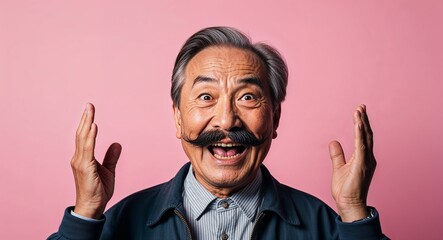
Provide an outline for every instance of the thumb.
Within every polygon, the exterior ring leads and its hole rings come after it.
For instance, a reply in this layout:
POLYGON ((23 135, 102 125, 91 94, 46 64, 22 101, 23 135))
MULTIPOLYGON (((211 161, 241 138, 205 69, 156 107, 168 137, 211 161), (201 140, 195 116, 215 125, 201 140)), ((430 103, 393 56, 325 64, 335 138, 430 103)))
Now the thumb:
POLYGON ((345 165, 346 163, 344 153, 340 143, 337 141, 331 141, 329 144, 329 149, 330 157, 332 161, 332 165, 334 170, 338 169, 345 165))
POLYGON ((115 169, 122 150, 122 146, 118 143, 115 143, 111 144, 107 151, 103 162, 103 166, 107 169, 114 174, 115 174, 115 169))

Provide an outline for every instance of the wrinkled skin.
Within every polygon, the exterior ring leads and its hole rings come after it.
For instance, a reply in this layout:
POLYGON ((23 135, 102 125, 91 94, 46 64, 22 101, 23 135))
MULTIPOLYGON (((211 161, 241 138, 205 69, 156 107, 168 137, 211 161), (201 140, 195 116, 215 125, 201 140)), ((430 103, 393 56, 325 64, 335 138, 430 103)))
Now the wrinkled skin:
MULTIPOLYGON (((206 48, 193 57, 187 66, 185 80, 181 94, 181 106, 174 106, 174 112, 177 130, 177 137, 182 140, 182 146, 192 164, 196 179, 213 194, 221 198, 227 197, 250 182, 254 179, 270 147, 272 139, 276 134, 280 111, 273 107, 267 79, 262 62, 254 53, 236 48, 223 46, 206 48), (195 146, 187 142, 183 138, 195 138, 204 131, 218 129, 226 132, 236 128, 244 128, 260 139, 267 139, 263 144, 256 146, 246 146, 243 152, 235 157, 228 159, 212 153, 209 146, 201 147, 195 146)), ((230 138, 225 138, 218 143, 235 143, 230 138)))

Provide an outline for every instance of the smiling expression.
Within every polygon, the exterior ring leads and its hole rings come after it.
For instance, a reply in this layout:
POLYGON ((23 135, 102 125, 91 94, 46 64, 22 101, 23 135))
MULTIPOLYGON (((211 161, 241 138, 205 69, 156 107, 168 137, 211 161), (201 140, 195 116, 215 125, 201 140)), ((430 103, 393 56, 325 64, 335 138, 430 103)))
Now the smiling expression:
POLYGON ((207 189, 216 196, 224 198, 229 196, 249 183, 254 179, 261 164, 268 152, 273 138, 275 138, 280 114, 280 106, 274 108, 271 97, 267 75, 262 62, 256 54, 250 51, 228 46, 213 46, 204 49, 194 56, 187 65, 185 72, 185 78, 181 92, 180 106, 174 106, 174 113, 177 131, 176 136, 181 140, 184 151, 191 161, 196 179, 207 189), (195 139, 202 133, 217 130, 226 133, 239 130, 245 130, 260 140, 261 144, 242 144, 240 140, 235 141, 233 137, 226 136, 215 142, 199 145, 192 144, 188 141, 195 139))

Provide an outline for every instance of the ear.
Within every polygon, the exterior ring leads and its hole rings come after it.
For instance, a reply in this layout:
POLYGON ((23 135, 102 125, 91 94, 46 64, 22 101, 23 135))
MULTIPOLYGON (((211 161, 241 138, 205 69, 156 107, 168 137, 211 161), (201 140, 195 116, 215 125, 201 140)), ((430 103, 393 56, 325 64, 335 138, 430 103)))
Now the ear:
POLYGON ((173 104, 174 117, 175 121, 176 129, 176 136, 179 140, 180 139, 182 138, 181 131, 181 126, 182 122, 181 121, 181 115, 179 107, 177 105, 173 104))
POLYGON ((274 140, 277 136, 277 129, 279 125, 279 122, 281 114, 281 104, 280 104, 275 108, 274 112, 273 121, 273 138, 274 140))

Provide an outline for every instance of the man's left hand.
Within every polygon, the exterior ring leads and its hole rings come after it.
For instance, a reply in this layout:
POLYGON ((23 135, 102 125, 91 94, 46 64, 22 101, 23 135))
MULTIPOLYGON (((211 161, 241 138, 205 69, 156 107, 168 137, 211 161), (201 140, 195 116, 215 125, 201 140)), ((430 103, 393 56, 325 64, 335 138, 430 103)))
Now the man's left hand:
POLYGON ((352 222, 369 216, 366 203, 369 188, 376 166, 376 160, 373 153, 373 134, 366 111, 366 105, 359 105, 356 110, 353 117, 354 123, 355 149, 350 159, 346 161, 342 147, 338 141, 332 141, 329 145, 329 150, 333 168, 332 185, 332 194, 336 202, 339 214, 343 222, 352 222))

